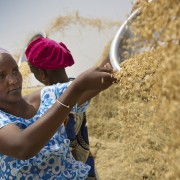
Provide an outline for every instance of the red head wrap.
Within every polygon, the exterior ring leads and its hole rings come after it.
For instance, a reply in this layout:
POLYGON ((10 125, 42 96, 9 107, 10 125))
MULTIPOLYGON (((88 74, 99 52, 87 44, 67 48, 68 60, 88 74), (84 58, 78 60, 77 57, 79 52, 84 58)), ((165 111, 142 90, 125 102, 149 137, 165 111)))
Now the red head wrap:
POLYGON ((40 37, 30 43, 25 51, 25 53, 26 57, 30 64, 34 65, 36 67, 43 69, 52 70, 56 70, 62 68, 66 68, 64 67, 70 66, 74 64, 74 61, 72 56, 70 52, 67 48, 62 42, 58 43, 55 41, 48 38, 42 37, 40 37))

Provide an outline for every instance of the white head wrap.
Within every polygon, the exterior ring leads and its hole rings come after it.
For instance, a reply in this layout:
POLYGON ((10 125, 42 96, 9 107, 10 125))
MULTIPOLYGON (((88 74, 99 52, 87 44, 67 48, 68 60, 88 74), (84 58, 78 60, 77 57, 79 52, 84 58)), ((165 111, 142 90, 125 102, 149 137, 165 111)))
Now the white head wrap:
POLYGON ((0 54, 3 53, 10 54, 10 52, 5 49, 0 47, 0 54))

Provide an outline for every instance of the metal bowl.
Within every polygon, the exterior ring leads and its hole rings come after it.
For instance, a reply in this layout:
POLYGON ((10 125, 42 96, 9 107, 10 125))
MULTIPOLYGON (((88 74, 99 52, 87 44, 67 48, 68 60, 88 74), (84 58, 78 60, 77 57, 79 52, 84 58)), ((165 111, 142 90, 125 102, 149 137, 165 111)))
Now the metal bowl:
MULTIPOLYGON (((140 9, 138 9, 131 13, 131 14, 128 18, 120 27, 112 41, 109 54, 110 56, 110 61, 113 68, 119 71, 121 70, 120 64, 125 60, 126 60, 126 58, 124 54, 125 51, 124 46, 125 46, 128 39, 132 39, 134 36, 132 32, 131 27, 132 22, 140 13, 140 9)), ((128 49, 128 55, 130 55, 130 56, 134 54, 136 50, 129 48, 128 49)))
POLYGON ((38 32, 34 34, 26 44, 22 51, 20 56, 18 60, 18 66, 20 66, 23 61, 27 61, 25 54, 25 50, 26 50, 28 44, 36 38, 40 36, 46 37, 46 34, 43 32, 38 32))

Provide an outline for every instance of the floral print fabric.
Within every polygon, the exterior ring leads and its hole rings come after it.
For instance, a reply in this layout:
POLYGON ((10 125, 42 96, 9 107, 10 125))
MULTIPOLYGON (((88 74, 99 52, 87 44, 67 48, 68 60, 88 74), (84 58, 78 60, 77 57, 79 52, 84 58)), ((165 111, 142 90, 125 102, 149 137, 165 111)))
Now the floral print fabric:
MULTIPOLYGON (((86 179, 90 167, 81 162, 77 161, 73 158, 69 148, 69 144, 70 142, 67 138, 65 128, 63 123, 54 135, 50 140, 38 154, 31 158, 27 160, 20 160, 1 154, 0 155, 0 180, 8 179, 17 180, 50 180, 50 179, 55 180, 78 179, 79 180, 86 179)), ((46 87, 42 89, 41 94, 41 101, 40 106, 35 116, 30 119, 25 119, 11 115, 7 113, 0 110, 0 128, 2 128, 10 123, 16 124, 19 128, 23 130, 29 126, 41 117, 55 102, 60 95, 64 92, 71 82, 67 82, 69 83, 58 84, 46 87)), ((88 105, 88 101, 80 107, 73 107, 72 112, 78 113, 79 112, 85 112, 88 105)))

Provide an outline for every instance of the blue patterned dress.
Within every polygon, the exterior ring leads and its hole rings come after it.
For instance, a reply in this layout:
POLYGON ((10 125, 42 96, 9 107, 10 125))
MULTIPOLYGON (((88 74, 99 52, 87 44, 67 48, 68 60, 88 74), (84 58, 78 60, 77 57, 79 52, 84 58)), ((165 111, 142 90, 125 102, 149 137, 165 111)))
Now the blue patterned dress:
MULTIPOLYGON (((1 154, 0 155, 0 179, 7 180, 27 180, 57 180, 76 179, 81 180, 86 178, 90 169, 88 165, 74 159, 70 151, 69 147, 70 141, 67 137, 64 125, 62 124, 54 135, 50 140, 41 150, 38 154, 31 158, 27 160, 20 160, 1 154)), ((37 120, 54 104, 56 100, 64 91, 69 86, 70 82, 68 83, 58 84, 46 87, 42 89, 41 94, 41 101, 40 106, 35 116, 30 119, 25 119, 11 115, 7 113, 0 110, 0 128, 8 124, 12 123, 17 125, 22 130, 29 126, 37 120)), ((79 107, 74 106, 72 111, 76 113, 81 112, 85 112, 88 105, 87 101, 86 103, 79 107)))

